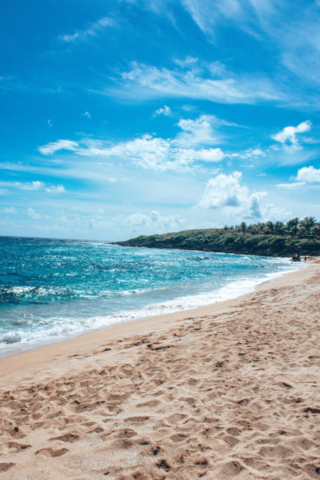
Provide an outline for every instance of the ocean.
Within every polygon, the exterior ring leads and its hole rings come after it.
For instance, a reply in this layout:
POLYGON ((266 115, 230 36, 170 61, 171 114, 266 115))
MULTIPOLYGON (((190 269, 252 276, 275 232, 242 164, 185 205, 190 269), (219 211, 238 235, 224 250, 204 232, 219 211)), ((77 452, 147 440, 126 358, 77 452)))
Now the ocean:
POLYGON ((233 298, 253 290, 257 284, 303 267, 299 264, 293 264, 287 259, 214 253, 206 252, 122 247, 102 242, 8 237, 0 237, 0 357, 112 325, 148 316, 195 308, 199 306, 233 298))

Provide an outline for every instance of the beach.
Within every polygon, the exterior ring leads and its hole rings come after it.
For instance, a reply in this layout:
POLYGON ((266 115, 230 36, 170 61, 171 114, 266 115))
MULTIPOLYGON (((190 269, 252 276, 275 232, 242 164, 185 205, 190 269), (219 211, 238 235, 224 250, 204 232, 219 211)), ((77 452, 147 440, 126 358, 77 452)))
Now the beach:
POLYGON ((115 326, 9 357, 0 360, 0 391, 1 425, 0 472, 3 479, 39 480, 108 478, 116 480, 181 479, 300 479, 320 478, 320 355, 319 351, 320 265, 315 262, 307 268, 276 279, 241 297, 192 310, 152 317, 115 326))

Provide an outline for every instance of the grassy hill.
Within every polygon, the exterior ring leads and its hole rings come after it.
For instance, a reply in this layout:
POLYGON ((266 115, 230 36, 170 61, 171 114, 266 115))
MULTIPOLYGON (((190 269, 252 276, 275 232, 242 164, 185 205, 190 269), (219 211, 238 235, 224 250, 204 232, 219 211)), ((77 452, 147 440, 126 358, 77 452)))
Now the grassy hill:
POLYGON ((115 243, 123 246, 157 248, 195 250, 228 253, 270 256, 277 256, 290 257, 297 253, 303 256, 308 255, 316 256, 320 254, 320 225, 314 221, 312 225, 306 228, 303 223, 304 220, 293 219, 285 225, 280 222, 274 224, 270 222, 247 226, 245 223, 235 227, 226 227, 219 229, 188 230, 175 233, 160 234, 148 236, 141 236, 129 240, 115 243), (294 220, 295 225, 289 225, 294 220))

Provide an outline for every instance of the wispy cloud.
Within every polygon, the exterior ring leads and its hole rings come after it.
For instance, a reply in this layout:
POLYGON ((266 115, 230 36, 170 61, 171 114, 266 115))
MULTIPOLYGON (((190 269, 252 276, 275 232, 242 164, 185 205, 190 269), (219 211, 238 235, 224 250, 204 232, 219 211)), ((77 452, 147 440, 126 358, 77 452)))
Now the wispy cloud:
POLYGON ((11 207, 4 207, 3 212, 7 214, 16 214, 17 212, 13 206, 11 207))
POLYGON ((44 187, 45 185, 42 181, 24 182, 26 183, 18 182, 4 181, 0 181, 0 186, 10 188, 15 188, 23 190, 34 191, 38 190, 44 187))
POLYGON ((283 189, 294 190, 303 186, 307 183, 305 182, 295 182, 291 183, 277 184, 277 188, 278 187, 283 189))
MULTIPOLYGON (((4 181, 0 181, 0 186, 6 187, 10 189, 16 189, 30 191, 38 191, 45 188, 46 184, 45 183, 40 181, 26 182, 18 182, 4 181)), ((63 185, 50 185, 44 190, 48 193, 61 193, 65 192, 65 189, 63 185)))
POLYGON ((71 34, 66 34, 59 37, 59 39, 65 42, 69 43, 82 40, 82 42, 92 37, 96 36, 99 32, 107 27, 115 27, 116 25, 115 21, 108 17, 101 17, 98 21, 93 23, 89 25, 87 29, 83 29, 77 30, 71 34))
POLYGON ((60 150, 67 150, 74 151, 76 150, 78 146, 77 142, 76 142, 69 140, 62 140, 62 139, 55 142, 52 142, 38 148, 39 152, 43 154, 44 155, 50 155, 60 150))
POLYGON ((232 125, 214 116, 206 115, 201 115, 200 117, 194 120, 190 119, 179 119, 178 125, 182 131, 179 133, 174 141, 176 145, 187 147, 199 145, 214 145, 223 140, 223 136, 218 128, 222 125, 232 125))
POLYGON ((226 69, 215 69, 213 64, 204 64, 191 65, 187 68, 178 68, 173 69, 159 68, 133 62, 131 70, 121 73, 122 81, 117 82, 117 86, 105 89, 100 92, 106 95, 113 95, 138 101, 153 98, 168 98, 172 97, 179 98, 198 99, 221 103, 232 104, 240 103, 247 104, 269 101, 284 100, 285 96, 270 80, 261 76, 236 75, 226 69))
POLYGON ((28 208, 27 211, 28 215, 33 219, 39 219, 41 218, 41 214, 37 213, 33 208, 28 208))
POLYGON ((231 24, 234 28, 238 28, 255 37, 256 40, 265 41, 266 37, 276 44, 280 52, 280 59, 282 64, 298 76, 319 85, 320 81, 319 73, 320 65, 320 52, 319 13, 319 2, 310 2, 306 4, 295 5, 295 9, 292 8, 292 2, 285 0, 280 1, 274 0, 218 0, 214 1, 208 0, 179 0, 186 10, 200 29, 213 40, 220 28, 231 24))

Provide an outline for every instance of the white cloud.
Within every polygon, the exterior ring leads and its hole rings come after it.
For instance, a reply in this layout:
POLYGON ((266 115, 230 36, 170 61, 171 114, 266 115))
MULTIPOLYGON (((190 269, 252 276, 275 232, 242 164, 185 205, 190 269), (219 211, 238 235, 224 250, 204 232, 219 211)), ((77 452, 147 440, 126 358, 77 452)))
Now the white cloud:
POLYGON ((178 170, 189 169, 196 161, 217 162, 223 159, 225 155, 220 148, 202 149, 197 150, 190 148, 182 148, 175 146, 176 142, 172 140, 167 140, 160 138, 154 138, 148 134, 142 137, 126 142, 120 143, 111 147, 91 146, 90 148, 78 150, 79 154, 87 156, 101 156, 110 157, 114 156, 128 161, 143 168, 149 168, 162 171, 169 170, 178 170))
POLYGON ((123 224, 130 227, 134 229, 137 227, 144 227, 150 230, 157 228, 164 228, 162 227, 171 228, 177 228, 185 221, 177 215, 174 216, 170 215, 164 217, 160 215, 159 211, 152 211, 150 215, 141 214, 140 212, 125 217, 122 221, 123 224))
POLYGON ((222 139, 222 135, 213 129, 213 124, 218 122, 219 119, 213 116, 205 115, 201 115, 198 119, 194 120, 188 119, 179 119, 178 125, 183 132, 179 133, 174 142, 178 145, 185 147, 189 146, 204 145, 211 145, 216 143, 222 139))
POLYGON ((184 221, 179 215, 171 215, 163 216, 157 211, 152 211, 149 215, 138 212, 127 216, 122 215, 106 220, 97 214, 95 217, 88 220, 88 228, 94 229, 119 228, 122 230, 127 229, 132 232, 143 231, 146 233, 154 233, 160 231, 165 231, 169 229, 178 229, 184 221))
POLYGON ((28 208, 27 211, 28 215, 33 219, 40 219, 41 217, 42 216, 38 213, 32 208, 28 208))
POLYGON ((155 115, 158 115, 171 116, 172 114, 170 107, 169 108, 166 104, 164 107, 160 108, 155 111, 155 115))
MULTIPOLYGON (((204 115, 195 120, 182 119, 177 123, 182 132, 173 139, 164 139, 146 134, 141 137, 114 145, 100 140, 84 139, 79 142, 68 140, 61 140, 39 147, 39 151, 45 155, 53 154, 61 149, 67 149, 73 151, 78 155, 89 157, 115 157, 141 167, 163 171, 168 170, 188 170, 197 162, 219 162, 226 156, 220 148, 198 148, 216 143, 221 136, 214 127, 234 125, 213 116, 204 115)), ((118 180, 111 177, 106 179, 112 183, 118 180)))
POLYGON ((207 185, 203 196, 199 203, 199 206, 206 209, 211 209, 224 208, 227 214, 232 210, 236 209, 240 212, 251 218, 262 218, 261 206, 260 202, 262 197, 267 194, 264 192, 258 192, 250 194, 248 187, 240 185, 242 176, 241 172, 236 171, 230 175, 220 174, 207 182, 207 185))
POLYGON ((121 97, 138 99, 161 98, 168 97, 198 99, 221 103, 231 104, 240 103, 249 104, 261 101, 268 101, 284 99, 284 95, 266 78, 249 76, 238 76, 222 68, 216 69, 211 64, 192 65, 188 68, 176 68, 172 70, 150 66, 133 62, 131 71, 122 72, 122 84, 118 82, 116 87, 105 90, 99 93, 122 96, 121 97))
POLYGON ((57 194, 66 192, 65 191, 65 189, 63 185, 59 185, 55 186, 53 184, 53 186, 46 188, 46 190, 48 193, 52 193, 57 194))
POLYGON ((312 183, 320 183, 320 169, 317 169, 312 166, 308 167, 304 167, 300 169, 299 170, 297 176, 297 180, 301 182, 312 183))
POLYGON ((301 123, 296 127, 290 126, 286 127, 281 131, 274 135, 272 135, 272 138, 278 142, 285 144, 286 142, 290 142, 293 146, 298 146, 298 140, 296 136, 296 134, 306 132, 310 130, 311 126, 312 125, 310 121, 306 121, 301 123))
POLYGON ((108 181, 112 183, 116 183, 118 180, 116 178, 110 177, 109 176, 108 181))
POLYGON ((1 181, 0 182, 0 186, 6 187, 9 188, 15 188, 23 190, 35 191, 40 189, 44 187, 45 185, 46 184, 40 181, 36 181, 23 183, 19 182, 1 181))
POLYGON ((27 190, 38 190, 44 187, 45 184, 43 182, 39 181, 33 181, 32 183, 28 184, 29 183, 23 184, 22 183, 20 188, 27 190))
POLYGON ((193 154, 193 158, 196 160, 201 160, 205 162, 219 162, 226 156, 220 148, 211 148, 209 149, 204 149, 198 150, 196 151, 192 150, 193 154))
POLYGON ((69 43, 82 40, 83 41, 93 37, 97 35, 97 33, 107 27, 115 27, 115 21, 107 17, 104 17, 93 23, 86 29, 76 31, 72 34, 68 34, 58 37, 62 40, 69 43))
POLYGON ((47 145, 41 146, 38 148, 39 152, 43 154, 44 155, 50 155, 60 150, 65 150, 76 151, 77 147, 78 147, 78 143, 70 140, 64 140, 62 139, 55 142, 48 143, 47 145))
POLYGON ((87 111, 83 113, 82 116, 82 117, 91 118, 91 114, 87 111))
POLYGON ((17 212, 13 206, 12 207, 8 208, 10 207, 4 207, 3 211, 5 212, 3 213, 10 214, 16 214, 17 212))
POLYGON ((305 182, 295 182, 293 183, 277 184, 277 188, 278 187, 283 189, 294 190, 300 187, 305 185, 307 183, 305 182))

